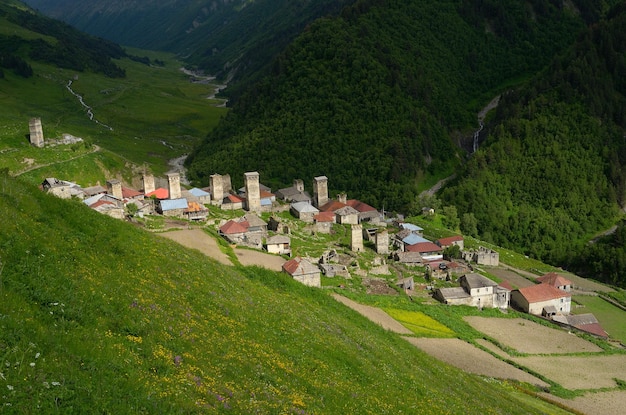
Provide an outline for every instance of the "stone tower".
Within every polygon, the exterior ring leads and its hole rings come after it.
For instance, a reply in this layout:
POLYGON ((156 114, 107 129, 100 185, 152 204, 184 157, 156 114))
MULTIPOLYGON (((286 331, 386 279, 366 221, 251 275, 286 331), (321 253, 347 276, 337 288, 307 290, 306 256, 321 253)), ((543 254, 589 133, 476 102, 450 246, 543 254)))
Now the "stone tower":
POLYGON ((181 198, 180 175, 178 172, 174 172, 168 173, 166 175, 168 179, 169 195, 169 199, 177 199, 181 198))
POLYGON ((147 174, 147 173, 143 175, 143 186, 144 194, 147 194, 152 192, 156 190, 154 176, 151 174, 147 174))
POLYGON ((245 188, 246 192, 247 208, 248 211, 255 211, 257 212, 261 210, 260 191, 259 172, 246 172, 244 174, 245 188))
POLYGON ((314 200, 314 206, 318 208, 322 206, 328 202, 328 178, 325 176, 319 176, 314 178, 313 184, 314 200))
POLYGON ((223 180, 221 175, 217 174, 210 175, 209 185, 211 190, 211 200, 214 204, 217 203, 221 203, 224 196, 223 180))
POLYGON ((340 203, 347 204, 347 194, 344 192, 337 194, 337 199, 340 203))
POLYGON ((376 253, 383 255, 389 254, 389 236, 388 231, 385 229, 376 233, 375 239, 376 249, 376 253))
POLYGON ((304 192, 304 184, 303 180, 299 179, 295 179, 293 183, 293 187, 299 192, 304 192))
POLYGON ((30 141, 31 145, 38 147, 44 147, 44 138, 41 120, 40 118, 31 118, 29 122, 30 137, 30 141))
POLYGON ((107 193, 118 199, 122 200, 123 198, 122 189, 122 185, 120 181, 116 179, 112 179, 107 181, 107 193))
POLYGON ((351 250, 354 252, 360 252, 364 251, 363 232, 362 225, 358 224, 359 225, 351 225, 351 250))

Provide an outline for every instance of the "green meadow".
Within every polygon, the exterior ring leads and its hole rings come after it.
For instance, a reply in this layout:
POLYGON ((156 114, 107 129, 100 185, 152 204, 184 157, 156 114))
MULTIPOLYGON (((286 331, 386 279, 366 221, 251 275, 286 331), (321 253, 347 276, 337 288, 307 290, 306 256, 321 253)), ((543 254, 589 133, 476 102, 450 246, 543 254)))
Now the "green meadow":
POLYGON ((572 313, 577 314, 592 313, 597 319, 607 333, 613 338, 619 340, 623 343, 626 343, 626 324, 623 323, 626 321, 626 312, 598 296, 584 296, 576 295, 572 298, 574 303, 572 313), (584 307, 575 307, 575 304, 581 305, 584 307))
MULTIPOLYGON (((130 165, 147 166, 156 174, 161 174, 170 169, 167 160, 187 153, 216 125, 227 110, 219 106, 223 101, 209 98, 216 91, 213 84, 193 83, 180 69, 182 65, 168 54, 147 53, 153 58, 164 62, 164 66, 146 65, 125 58, 115 63, 126 70, 126 77, 114 79, 87 72, 81 73, 32 62, 34 73, 33 78, 23 79, 5 70, 5 78, 0 80, 0 104, 4 110, 0 113, 0 161, 14 175, 34 167, 76 158, 81 154, 91 153, 93 144, 111 152, 105 157, 116 160, 111 164, 128 163, 122 170, 113 172, 121 176, 130 174, 130 165), (41 117, 45 138, 59 138, 64 133, 83 138, 86 145, 63 146, 34 149, 28 143, 28 122, 31 117, 41 117), (112 128, 107 128, 90 120, 86 110, 66 87, 72 79, 72 89, 91 107, 96 120, 112 128)), ((100 181, 110 171, 101 168, 100 181)), ((80 182, 81 176, 63 177, 80 182)))

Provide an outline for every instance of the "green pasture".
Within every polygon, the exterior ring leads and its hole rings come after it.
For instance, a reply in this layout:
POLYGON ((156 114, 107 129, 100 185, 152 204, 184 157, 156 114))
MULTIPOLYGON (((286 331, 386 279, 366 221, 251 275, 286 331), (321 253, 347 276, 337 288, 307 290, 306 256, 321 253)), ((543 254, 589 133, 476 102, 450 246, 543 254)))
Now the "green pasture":
MULTIPOLYGON (((35 158, 39 164, 65 160, 64 149, 32 149, 28 143, 28 120, 33 117, 41 117, 45 138, 58 138, 64 133, 68 133, 120 155, 133 164, 149 166, 157 175, 170 169, 167 160, 187 153, 216 125, 227 109, 215 106, 222 102, 206 98, 214 92, 214 85, 193 83, 180 70, 181 64, 168 55, 151 52, 150 57, 164 60, 165 66, 147 66, 125 58, 117 63, 126 70, 126 78, 114 79, 88 72, 79 73, 33 62, 34 77, 27 79, 19 78, 10 71, 5 71, 5 78, 0 80, 0 106, 4 109, 0 114, 0 163, 14 173, 24 170, 23 158, 35 158), (95 119, 112 128, 108 129, 89 120, 86 110, 66 88, 69 80, 73 81, 72 88, 92 109, 95 119)), ((80 177, 65 177, 69 180, 79 181, 80 177)))
POLYGON ((610 303, 597 296, 584 296, 576 295, 572 298, 575 303, 585 306, 580 308, 573 307, 572 314, 579 314, 592 313, 598 320, 604 329, 609 334, 611 338, 619 340, 623 343, 626 343, 626 324, 623 323, 626 321, 626 312, 610 303))

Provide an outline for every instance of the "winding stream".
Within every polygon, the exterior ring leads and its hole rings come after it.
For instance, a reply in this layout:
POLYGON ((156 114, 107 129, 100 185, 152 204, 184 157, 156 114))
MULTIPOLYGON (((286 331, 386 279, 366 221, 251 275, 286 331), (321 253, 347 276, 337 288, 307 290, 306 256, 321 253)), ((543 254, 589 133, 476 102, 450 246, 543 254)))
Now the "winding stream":
POLYGON ((78 98, 78 99, 80 103, 87 111, 88 116, 90 120, 95 122, 95 123, 104 127, 110 130, 111 131, 113 131, 113 128, 95 119, 92 109, 92 108, 85 103, 83 97, 75 92, 71 87, 73 82, 72 80, 69 80, 67 85, 66 86, 67 90, 73 95, 78 98))

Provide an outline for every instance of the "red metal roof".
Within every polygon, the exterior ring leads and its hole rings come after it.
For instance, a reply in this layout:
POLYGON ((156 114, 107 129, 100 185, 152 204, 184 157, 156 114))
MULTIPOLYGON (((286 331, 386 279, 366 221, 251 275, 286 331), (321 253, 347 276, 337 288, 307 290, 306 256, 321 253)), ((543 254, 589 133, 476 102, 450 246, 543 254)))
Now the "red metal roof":
POLYGON ((537 278, 536 280, 542 283, 551 285, 551 286, 555 287, 571 285, 573 283, 564 277, 554 272, 551 272, 537 278))
POLYGON ((537 284, 528 287, 520 288, 519 291, 529 303, 534 303, 546 301, 561 298, 567 297, 571 297, 571 294, 564 291, 558 289, 550 285, 541 283, 543 284, 537 284))
POLYGON ((345 204, 335 200, 331 200, 318 209, 322 212, 334 212, 348 205, 345 204))
POLYGON ((443 247, 452 245, 455 242, 463 241, 464 240, 463 236, 457 235, 449 237, 443 238, 442 238, 437 241, 439 245, 443 247))
POLYGON ((147 197, 150 197, 154 195, 157 199, 161 199, 161 200, 170 198, 169 197, 169 193, 168 189, 160 188, 159 188, 155 190, 144 195, 147 197))
POLYGON ((334 212, 330 211, 326 212, 321 212, 315 215, 314 216, 314 220, 317 222, 334 222, 335 220, 335 216, 334 212))
POLYGON ((232 220, 230 220, 220 228, 220 232, 224 234, 234 234, 243 233, 247 232, 248 228, 248 222, 245 221, 239 222, 232 220))
POLYGON ((125 187, 122 187, 122 196, 124 199, 128 199, 140 196, 144 195, 142 193, 133 189, 125 187))
POLYGON ((404 248, 408 252, 416 252, 420 253, 437 252, 441 252, 443 249, 439 246, 431 242, 421 242, 413 245, 409 245, 404 248))
POLYGON ((292 276, 297 275, 305 275, 319 272, 319 268, 308 261, 300 257, 296 257, 282 264, 282 269, 290 275, 292 276))
POLYGON ((229 194, 224 198, 227 199, 232 203, 239 203, 243 202, 244 199, 232 194, 229 194))
POLYGON ((352 199, 347 201, 347 205, 350 206, 360 212, 377 212, 376 208, 373 207, 365 203, 355 199, 352 199))

